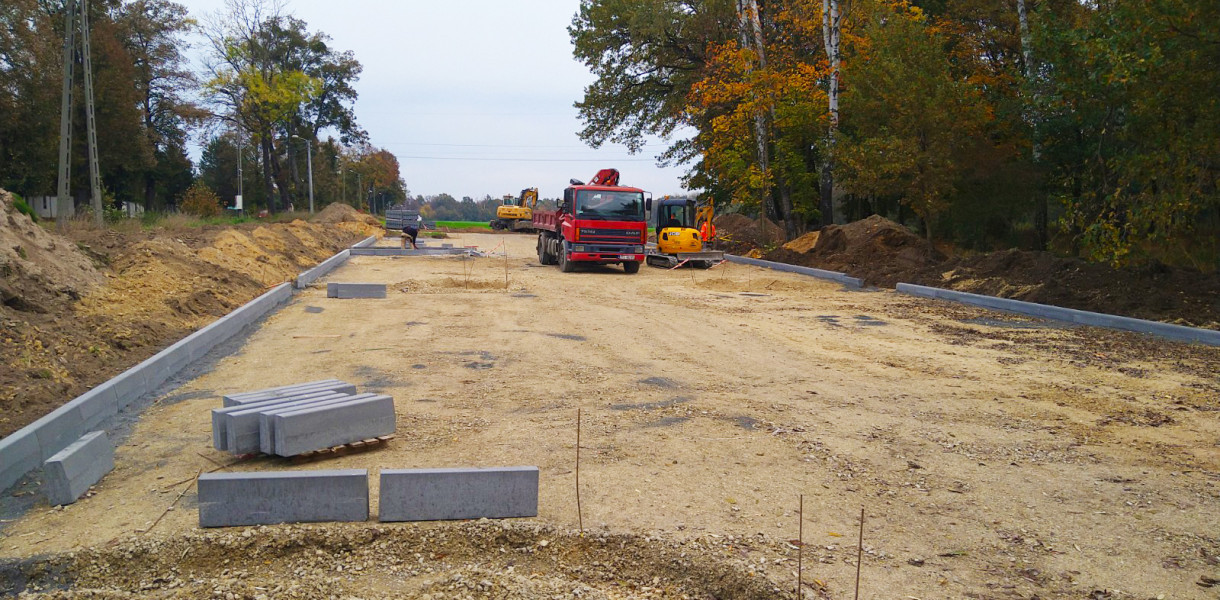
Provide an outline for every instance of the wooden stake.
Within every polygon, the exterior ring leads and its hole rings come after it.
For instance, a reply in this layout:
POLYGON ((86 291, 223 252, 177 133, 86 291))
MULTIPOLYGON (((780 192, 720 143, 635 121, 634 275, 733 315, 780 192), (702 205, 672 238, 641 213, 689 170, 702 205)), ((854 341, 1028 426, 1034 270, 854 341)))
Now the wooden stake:
POLYGON ((857 568, 856 573, 855 600, 859 600, 860 582, 860 577, 862 561, 862 543, 864 528, 864 517, 865 519, 864 509, 862 506, 860 514, 860 523, 858 543, 857 568))
POLYGON ((803 502, 803 493, 799 497, 798 520, 798 568, 797 597, 799 600, 803 597, 802 589, 803 585, 803 502))
POLYGON ((576 488, 576 499, 578 511, 578 520, 580 533, 583 535, 583 516, 581 507, 580 490, 580 473, 579 469, 580 461, 580 440, 581 418, 581 409, 578 408, 577 420, 576 443, 576 464, 575 468, 576 488))
POLYGON ((505 290, 507 291, 509 287, 509 277, 508 256, 508 252, 506 244, 504 248, 504 252, 505 282, 505 290))

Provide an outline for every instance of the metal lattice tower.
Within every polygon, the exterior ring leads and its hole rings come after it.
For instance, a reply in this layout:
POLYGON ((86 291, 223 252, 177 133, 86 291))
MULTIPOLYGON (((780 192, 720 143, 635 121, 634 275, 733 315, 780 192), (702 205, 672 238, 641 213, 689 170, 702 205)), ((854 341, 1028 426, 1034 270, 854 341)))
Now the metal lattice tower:
POLYGON ((73 88, 76 54, 76 33, 80 31, 82 65, 84 72, 84 84, 89 165, 90 173, 91 201, 95 223, 100 226, 103 221, 99 163, 97 151, 97 141, 88 13, 88 0, 65 0, 65 27, 63 51, 64 69, 62 93, 57 208, 57 221, 60 227, 64 227, 67 221, 66 217, 72 211, 73 205, 70 176, 71 170, 73 88))

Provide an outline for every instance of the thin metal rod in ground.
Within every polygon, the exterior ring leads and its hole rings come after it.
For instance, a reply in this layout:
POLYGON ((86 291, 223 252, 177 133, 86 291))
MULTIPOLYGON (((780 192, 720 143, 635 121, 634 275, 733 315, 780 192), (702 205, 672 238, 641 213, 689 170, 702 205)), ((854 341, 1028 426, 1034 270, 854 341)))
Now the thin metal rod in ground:
POLYGON ((505 290, 507 291, 509 288, 509 277, 508 254, 508 250, 506 245, 504 249, 504 253, 505 283, 505 290))
POLYGON ((802 588, 803 580, 803 532, 803 494, 799 495, 798 518, 798 537, 797 541, 798 557, 798 563, 797 598, 800 600, 803 596, 802 588))
POLYGON ((860 523, 858 543, 857 566, 856 573, 855 596, 855 600, 859 600, 860 584, 860 577, 862 561, 862 544, 864 528, 864 517, 865 519, 864 507, 862 507, 860 514, 860 523))
MULTIPOLYGON (((191 488, 195 486, 199 476, 204 472, 201 468, 196 476, 190 482, 178 495, 174 500, 149 527, 142 532, 148 534, 168 513, 191 488)), ((218 467, 218 469, 224 467, 218 467)))
POLYGON ((576 463, 575 468, 576 490, 576 498, 578 513, 578 518, 579 530, 583 536, 583 516, 581 508, 580 489, 580 447, 581 409, 578 407, 576 434, 576 463))

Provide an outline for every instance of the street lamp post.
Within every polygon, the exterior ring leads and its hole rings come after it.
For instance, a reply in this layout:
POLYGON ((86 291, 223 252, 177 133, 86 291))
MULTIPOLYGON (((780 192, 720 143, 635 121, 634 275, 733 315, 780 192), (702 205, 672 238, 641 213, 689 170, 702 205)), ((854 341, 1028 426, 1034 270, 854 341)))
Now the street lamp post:
POLYGON ((293 135, 294 138, 301 139, 307 142, 307 161, 309 200, 309 210, 310 214, 314 214, 314 194, 312 168, 312 145, 309 139, 297 135, 293 135))

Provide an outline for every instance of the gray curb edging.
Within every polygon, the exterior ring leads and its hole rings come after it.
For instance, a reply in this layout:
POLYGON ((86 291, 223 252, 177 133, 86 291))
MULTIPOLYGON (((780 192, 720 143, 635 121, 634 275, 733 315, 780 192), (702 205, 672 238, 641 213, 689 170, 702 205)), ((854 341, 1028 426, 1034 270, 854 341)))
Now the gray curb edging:
POLYGON ((1009 299, 905 283, 898 283, 896 288, 898 292, 916 296, 960 302, 981 307, 1078 324, 1149 334, 1177 341, 1194 342, 1220 347, 1220 331, 1197 328, 1093 312, 1059 307, 1009 299))
POLYGON ((22 477, 99 425, 142 396, 157 389, 160 385, 222 342, 232 337, 292 297, 292 283, 283 283, 124 372, 88 391, 31 424, 0 440, 0 490, 6 490, 22 477))
POLYGON ((346 263, 350 256, 350 250, 343 250, 309 270, 302 273, 295 279, 295 289, 304 289, 317 280, 336 268, 346 263))
MULTIPOLYGON (((281 284, 219 319, 189 335, 126 371, 86 392, 36 421, 0 440, 0 491, 7 490, 29 472, 41 467, 43 462, 76 441, 88 431, 93 430, 137 399, 153 391, 188 365, 206 355, 212 348, 234 336, 292 297, 294 287, 303 288, 344 263, 350 255, 350 250, 343 250, 297 277, 295 282, 281 284)), ((366 248, 377 242, 377 236, 371 236, 354 244, 352 248, 366 248)))
POLYGON ((863 280, 849 276, 843 273, 764 260, 729 254, 725 254, 726 260, 736 263, 745 264, 781 271, 805 275, 837 282, 852 288, 863 288, 863 280))
POLYGON ((424 247, 417 249, 405 249, 394 247, 373 247, 359 248, 353 247, 350 252, 352 256, 410 256, 433 255, 459 255, 471 253, 469 249, 463 248, 448 248, 442 247, 438 248, 424 247))

